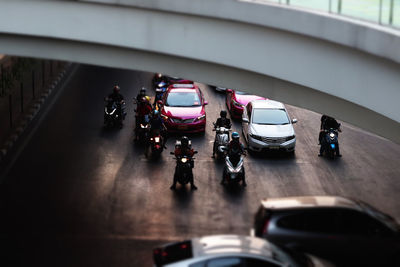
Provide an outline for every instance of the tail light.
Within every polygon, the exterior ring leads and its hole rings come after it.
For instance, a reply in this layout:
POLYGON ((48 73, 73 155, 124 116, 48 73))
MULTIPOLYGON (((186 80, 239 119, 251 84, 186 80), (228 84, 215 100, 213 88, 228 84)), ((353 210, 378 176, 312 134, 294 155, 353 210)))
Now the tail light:
POLYGON ((179 242, 176 243, 168 244, 162 247, 154 249, 153 252, 153 259, 156 266, 161 266, 193 257, 191 241, 187 241, 179 242))
POLYGON ((266 219, 262 229, 262 235, 266 235, 268 230, 269 220, 270 219, 266 219))

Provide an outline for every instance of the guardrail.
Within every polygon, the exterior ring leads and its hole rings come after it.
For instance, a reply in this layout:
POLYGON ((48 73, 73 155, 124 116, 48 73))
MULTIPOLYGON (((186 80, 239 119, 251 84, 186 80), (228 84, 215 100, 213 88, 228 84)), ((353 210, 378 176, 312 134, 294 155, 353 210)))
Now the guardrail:
POLYGON ((360 19, 378 23, 382 25, 400 28, 400 0, 267 0, 265 1, 313 9, 360 19))

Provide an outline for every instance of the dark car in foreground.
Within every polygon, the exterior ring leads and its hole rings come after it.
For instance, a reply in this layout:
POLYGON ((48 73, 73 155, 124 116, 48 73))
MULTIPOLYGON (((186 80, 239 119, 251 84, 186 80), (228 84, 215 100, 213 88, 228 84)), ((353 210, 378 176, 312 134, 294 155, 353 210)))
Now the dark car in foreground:
POLYGON ((257 267, 300 266, 305 266, 309 267, 314 266, 332 266, 330 263, 312 256, 286 251, 262 239, 250 236, 232 235, 217 235, 213 236, 207 236, 184 241, 167 244, 153 250, 153 257, 155 266, 184 267, 224 267, 229 266, 240 267, 253 266, 257 267))
POLYGON ((255 235, 264 238, 273 243, 286 248, 308 253, 327 259, 340 266, 400 266, 399 258, 400 252, 400 227, 394 219, 363 202, 340 197, 328 196, 309 196, 304 197, 270 198, 261 201, 261 205, 256 214, 254 226, 255 235))

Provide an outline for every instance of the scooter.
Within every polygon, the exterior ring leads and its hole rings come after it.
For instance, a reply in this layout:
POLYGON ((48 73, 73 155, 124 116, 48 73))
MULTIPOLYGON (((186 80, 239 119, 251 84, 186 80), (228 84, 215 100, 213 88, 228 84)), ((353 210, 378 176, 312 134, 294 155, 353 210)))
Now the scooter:
POLYGON ((336 151, 338 143, 338 132, 336 129, 330 128, 330 129, 325 131, 325 135, 323 141, 321 145, 325 146, 324 147, 324 152, 329 158, 334 159, 336 155, 336 151))
POLYGON ((227 151, 227 147, 229 143, 230 139, 229 138, 229 131, 232 131, 228 128, 222 127, 216 127, 215 123, 213 123, 215 128, 214 127, 213 131, 216 131, 216 135, 214 143, 213 149, 215 149, 214 154, 216 154, 218 159, 222 159, 226 157, 227 151))
POLYGON ((242 181, 242 186, 246 186, 245 179, 244 160, 245 154, 238 155, 239 158, 236 157, 232 158, 228 157, 230 156, 226 156, 225 161, 225 165, 223 173, 222 184, 240 184, 238 183, 242 181))
POLYGON ((111 99, 105 99, 106 102, 104 110, 104 123, 106 127, 110 128, 115 126, 119 126, 119 128, 122 128, 123 124, 123 120, 125 116, 123 112, 123 108, 124 102, 118 105, 116 102, 111 99), (123 113, 122 117, 121 113, 123 113))

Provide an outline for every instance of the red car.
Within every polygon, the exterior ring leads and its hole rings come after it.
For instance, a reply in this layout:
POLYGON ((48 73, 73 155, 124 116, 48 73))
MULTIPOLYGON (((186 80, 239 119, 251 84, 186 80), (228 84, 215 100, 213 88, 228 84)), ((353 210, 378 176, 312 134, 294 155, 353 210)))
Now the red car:
POLYGON ((199 87, 193 84, 171 84, 168 88, 163 97, 163 105, 161 111, 161 115, 169 132, 184 132, 188 133, 205 132, 206 118, 205 106, 209 103, 203 99, 204 97, 199 87))
POLYGON ((226 104, 229 111, 233 119, 241 119, 244 107, 251 101, 254 100, 262 100, 267 98, 249 94, 245 92, 237 91, 231 89, 227 89, 226 92, 226 104))

